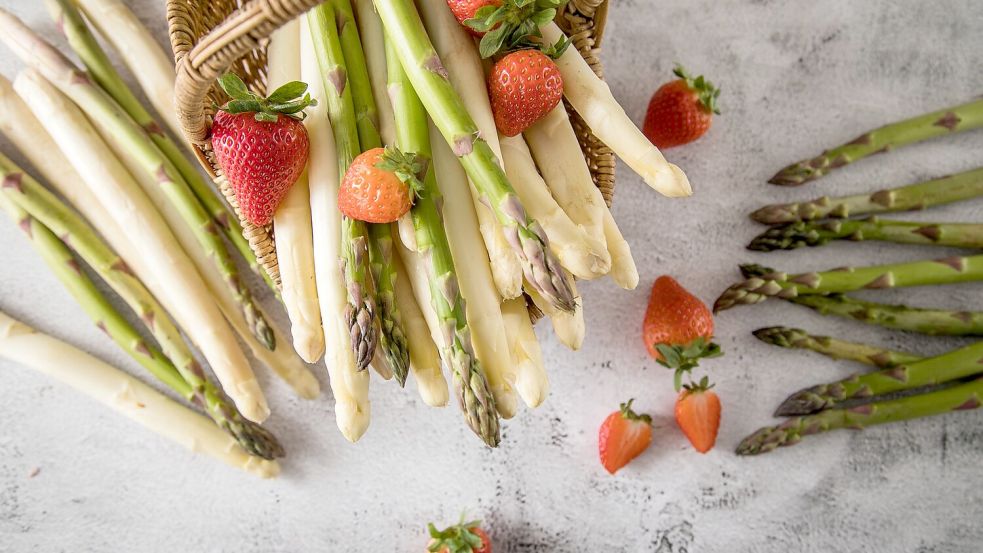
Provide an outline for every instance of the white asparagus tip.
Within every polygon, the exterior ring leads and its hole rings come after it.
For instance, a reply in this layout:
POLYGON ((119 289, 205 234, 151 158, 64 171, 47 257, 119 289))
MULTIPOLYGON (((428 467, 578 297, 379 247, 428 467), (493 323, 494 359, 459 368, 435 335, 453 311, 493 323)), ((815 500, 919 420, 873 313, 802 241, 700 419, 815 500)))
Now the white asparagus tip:
MULTIPOLYGON (((661 168, 648 175, 642 175, 645 182, 656 191, 665 196, 672 198, 687 197, 692 195, 692 189, 687 176, 679 167, 673 164, 668 164, 669 172, 661 168)), ((657 150, 653 149, 651 152, 652 157, 662 157, 661 153, 657 150)))
POLYGON ((269 407, 263 398, 264 397, 262 389, 258 381, 254 378, 242 380, 238 380, 235 384, 236 390, 226 390, 230 397, 234 398, 235 403, 242 415, 247 419, 256 423, 261 423, 267 419, 271 412, 269 407))

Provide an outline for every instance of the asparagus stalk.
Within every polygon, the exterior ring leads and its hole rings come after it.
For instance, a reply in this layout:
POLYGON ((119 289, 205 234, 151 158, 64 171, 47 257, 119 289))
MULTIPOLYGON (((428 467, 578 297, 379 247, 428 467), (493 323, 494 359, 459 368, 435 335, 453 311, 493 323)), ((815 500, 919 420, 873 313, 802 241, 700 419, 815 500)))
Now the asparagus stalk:
MULTIPOLYGON (((564 81, 564 95, 599 139, 609 147, 652 188, 667 197, 684 197, 692 194, 690 183, 681 169, 667 162, 662 154, 642 133, 632 122, 612 94, 607 84, 595 74, 576 48, 568 48, 556 61, 564 81)), ((550 22, 542 27, 543 41, 553 45, 565 36, 555 23, 550 22)))
POLYGON ((808 295, 842 293, 864 289, 879 289, 965 282, 983 280, 983 255, 962 257, 953 257, 904 263, 833 270, 824 272, 812 272, 794 275, 778 272, 773 272, 749 278, 728 288, 715 302, 714 311, 722 311, 735 306, 758 303, 772 297, 790 299, 808 295))
MULTIPOLYGON (((381 333, 378 340, 384 357, 399 384, 404 387, 410 364, 407 340, 400 309, 395 300, 395 281, 396 275, 393 258, 393 243, 390 225, 368 225, 369 237, 369 259, 376 288, 376 299, 381 333)), ((340 31, 340 40, 353 101, 360 151, 381 147, 382 143, 378 128, 378 117, 375 100, 363 50, 355 23, 350 0, 330 0, 335 9, 337 24, 340 31)))
POLYGON ((825 196, 807 202, 769 205, 759 209, 751 214, 751 218, 758 222, 766 224, 780 224, 828 218, 845 218, 853 216, 926 209, 925 208, 973 198, 983 195, 983 167, 953 175, 896 188, 880 190, 871 194, 862 194, 832 198, 825 196))
MULTIPOLYGON (((321 70, 328 116, 331 123, 337 154, 339 175, 343 176, 351 163, 360 151, 358 131, 352 92, 349 82, 349 70, 346 65, 336 22, 338 15, 332 2, 328 2, 308 12, 308 20, 316 54, 321 70)), ((378 315, 375 295, 376 291, 369 265, 369 237, 366 223, 342 216, 342 257, 348 301, 345 311, 352 347, 356 357, 356 366, 363 371, 373 358, 378 339, 377 328, 378 315)))
POLYGON ((279 475, 279 466, 277 462, 250 455, 237 444, 235 440, 204 417, 167 397, 122 371, 64 342, 39 332, 0 312, 0 356, 52 377, 157 433, 183 446, 189 450, 207 455, 234 467, 263 478, 271 478, 279 475))
MULTIPOLYGON (((586 328, 583 313, 582 301, 578 296, 577 308, 572 314, 556 310, 547 302, 542 299, 535 291, 530 289, 527 293, 534 303, 550 320, 555 333, 560 342, 573 351, 579 350, 582 345, 586 332, 586 328)), ((571 282, 571 288, 577 295, 576 283, 571 282)))
POLYGON ((763 342, 783 348, 793 348, 810 350, 834 359, 848 360, 880 368, 889 368, 918 361, 923 358, 902 352, 860 343, 851 342, 825 336, 818 336, 812 335, 803 330, 779 326, 758 329, 753 332, 754 336, 763 342))
POLYGON ((776 412, 776 416, 790 416, 807 414, 829 408, 834 408, 846 400, 866 398, 904 390, 909 390, 948 382, 980 374, 980 362, 983 358, 983 343, 976 343, 971 345, 937 356, 908 363, 866 374, 858 375, 832 383, 809 387, 793 394, 780 405, 776 412))
MULTIPOLYGON (((455 262, 454 252, 464 256, 464 252, 452 250, 451 236, 444 230, 441 191, 438 187, 434 164, 430 164, 423 180, 423 188, 410 212, 416 232, 414 241, 426 276, 431 304, 440 330, 440 339, 437 343, 443 362, 450 368, 459 404, 471 429, 490 447, 496 447, 500 440, 500 433, 495 392, 505 385, 501 382, 490 382, 492 376, 500 374, 480 361, 491 353, 484 350, 486 334, 476 332, 472 341, 473 314, 483 316, 479 321, 494 320, 495 310, 480 314, 465 309, 465 297, 481 306, 481 299, 467 296, 473 287, 466 274, 459 279, 455 262)), ((387 35, 386 46, 389 87, 396 123, 397 147, 405 152, 432 157, 431 145, 426 116, 422 103, 401 64, 397 61, 396 44, 387 35)), ((456 203, 449 211, 464 211, 456 203)), ((488 267, 483 264, 474 264, 483 269, 488 267)), ((460 202, 460 194, 453 199, 460 202)))
POLYGON ((549 391, 549 383, 540 345, 532 326, 527 305, 523 298, 510 299, 502 303, 502 315, 505 322, 509 349, 515 361, 514 370, 514 386, 525 404, 531 408, 538 407, 547 398, 549 391))
POLYGON ((505 169, 510 181, 516 183, 515 187, 520 199, 528 209, 531 216, 540 222, 550 239, 550 247, 564 268, 578 278, 588 280, 607 274, 611 268, 611 261, 603 234, 590 236, 583 227, 577 226, 556 202, 538 171, 528 147, 522 136, 510 137, 499 135, 505 169))
POLYGON ((354 0, 354 5, 357 23, 373 97, 377 100, 374 104, 376 121, 378 125, 378 130, 384 144, 390 145, 395 143, 395 121, 391 103, 385 100, 378 100, 388 98, 387 86, 388 80, 385 48, 384 29, 371 0, 354 0))
MULTIPOLYGON (((338 261, 341 257, 341 212, 336 208, 340 177, 334 138, 327 114, 319 110, 304 119, 310 141, 310 153, 308 171, 314 252, 314 267, 326 348, 326 365, 335 402, 335 418, 340 431, 350 441, 355 442, 364 434, 370 422, 371 406, 368 396, 369 374, 357 368, 350 342, 349 328, 344 315, 347 299, 343 277, 338 267, 338 261)), ((326 96, 309 26, 301 24, 301 60, 302 80, 310 84, 311 94, 321 99, 326 96)))
POLYGON ((983 127, 983 100, 977 100, 972 102, 922 115, 875 129, 867 132, 849 142, 825 151, 817 157, 792 164, 782 169, 768 181, 773 184, 797 186, 820 177, 835 169, 874 154, 886 152, 910 144, 941 136, 983 127))
MULTIPOLYGON (((281 282, 282 299, 291 323, 294 348, 307 363, 316 363, 324 354, 324 338, 314 272, 314 252, 308 180, 305 173, 293 184, 274 216, 275 238, 281 282)), ((300 20, 292 20, 276 31, 273 35, 267 50, 268 68, 267 80, 269 89, 274 90, 285 83, 301 80, 300 55, 300 20)))
MULTIPOLYGON (((395 279, 395 301, 401 308, 405 325, 407 341, 409 345, 410 370, 416 380, 418 392, 425 404, 434 407, 443 407, 448 403, 449 397, 448 386, 441 369, 441 363, 438 350, 430 332, 430 328, 419 302, 415 296, 408 271, 400 260, 401 255, 394 255, 394 262, 397 275, 395 279)), ((427 302, 428 311, 434 311, 427 302)), ((400 245, 395 245, 395 249, 400 249, 400 245)))
MULTIPOLYGON (((269 325, 259 312, 212 220, 202 207, 175 166, 154 143, 143 128, 130 118, 114 100, 91 81, 88 74, 80 71, 64 56, 9 12, 0 9, 0 38, 22 61, 39 71, 63 93, 74 101, 109 140, 113 142, 135 176, 142 174, 151 181, 147 193, 161 191, 173 207, 174 213, 168 221, 173 229, 183 224, 191 229, 198 247, 218 265, 226 285, 231 288, 253 334, 270 349, 275 348, 274 335, 269 325)), ((188 249, 195 244, 182 243, 188 249)))
MULTIPOLYGON (((84 181, 32 113, 30 109, 16 94, 8 81, 0 76, 0 131, 23 153, 48 182, 94 225, 114 251, 118 252, 143 282, 161 302, 167 303, 168 285, 157 278, 157 273, 149 267, 144 250, 130 240, 129 233, 123 231, 92 190, 78 184, 84 181)), ((289 383, 301 397, 311 399, 319 395, 319 383, 305 366, 284 347, 271 352, 249 332, 244 318, 236 307, 230 289, 222 283, 215 264, 201 259, 197 267, 203 268, 213 280, 218 280, 219 284, 213 288, 229 321, 244 339, 257 359, 275 371, 277 375, 289 383)), ((286 343, 278 328, 273 326, 275 342, 286 343)))
MULTIPOLYGON (((67 38, 70 45, 99 86, 108 93, 131 118, 144 129, 160 150, 174 165, 213 220, 220 232, 225 234, 254 271, 261 275, 275 293, 276 288, 265 271, 261 269, 247 241, 243 236, 240 224, 227 205, 207 183, 200 172, 184 153, 175 141, 170 138, 131 90, 114 68, 103 50, 90 31, 74 2, 67 0, 44 0, 49 12, 67 38)), ((166 111, 161 113, 176 134, 182 136, 174 118, 173 90, 163 92, 171 99, 166 111)), ((118 16, 129 24, 141 26, 121 5, 110 9, 109 17, 118 16)), ((153 43, 141 44, 142 40, 137 40, 136 47, 159 49, 153 43)), ((165 58, 169 65, 170 87, 173 88, 174 66, 165 58)), ((152 57, 151 64, 162 63, 157 55, 152 57)), ((94 9, 89 15, 101 13, 99 9, 94 9)))
MULTIPOLYGON (((484 66, 473 37, 456 19, 443 0, 420 0, 417 5, 437 55, 446 68, 449 81, 460 97, 467 111, 472 117, 480 135, 486 140, 490 149, 499 160, 503 159, 496 126, 487 91, 484 66)), ((492 273, 502 298, 510 299, 522 296, 523 271, 519 259, 512 250, 492 209, 482 203, 482 196, 473 180, 468 180, 482 238, 489 257, 492 273)))
POLYGON ((481 135, 462 102, 447 78, 447 73, 428 38, 419 15, 410 0, 376 0, 375 5, 402 65, 414 87, 444 138, 458 157, 484 200, 494 211, 512 248, 522 263, 524 275, 542 296, 562 310, 572 311, 575 305, 572 293, 566 283, 565 271, 549 248, 548 238, 539 223, 529 217, 487 142, 481 135))
POLYGON ((22 98, 28 98, 32 110, 63 152, 73 152, 71 162, 85 182, 102 201, 106 209, 116 221, 144 251, 155 253, 145 257, 146 264, 157 276, 158 281, 167 283, 165 299, 170 305, 172 314, 197 344, 227 392, 245 417, 259 423, 269 415, 269 409, 262 391, 246 359, 210 293, 193 264, 153 205, 79 109, 36 71, 29 69, 13 85, 22 98))
POLYGON ((761 429, 744 439, 737 448, 738 455, 752 455, 771 451, 778 447, 794 445, 806 436, 841 428, 861 429, 874 425, 913 419, 958 411, 975 409, 981 406, 980 398, 983 393, 983 378, 950 388, 891 400, 870 403, 847 409, 831 409, 816 414, 791 418, 780 425, 761 429))
MULTIPOLYGON (((243 419, 241 415, 206 377, 201 367, 191 357, 165 312, 136 279, 113 278, 112 273, 123 270, 120 258, 110 255, 108 248, 88 245, 75 247, 86 252, 104 250, 105 259, 97 259, 98 265, 94 266, 101 275, 109 275, 108 281, 123 289, 124 297, 135 311, 143 316, 151 330, 169 334, 165 343, 180 345, 178 357, 182 362, 179 369, 154 345, 145 341, 137 331, 108 301, 84 272, 66 245, 47 227, 4 194, 0 194, 0 206, 20 227, 52 271, 97 326, 107 334, 117 345, 158 379, 187 401, 201 405, 216 424, 235 438, 241 447, 249 453, 265 459, 273 459, 284 456, 284 450, 274 436, 260 426, 243 419)), ((51 207, 54 214, 68 214, 67 226, 77 226, 79 231, 65 235, 73 245, 96 239, 95 234, 54 198, 41 194, 41 202, 29 202, 32 207, 51 207)), ((0 154, 0 171, 5 179, 17 174, 8 170, 14 166, 0 154)))
POLYGON ((875 240, 907 244, 915 244, 970 248, 983 248, 983 225, 963 223, 929 223, 881 220, 874 217, 861 220, 833 220, 820 222, 804 221, 772 227, 752 240, 747 249, 758 251, 790 250, 805 246, 809 247, 822 246, 834 240, 851 240, 856 241, 875 240))
POLYGON ((174 84, 176 79, 174 62, 171 56, 162 49, 150 32, 121 0, 74 0, 83 11, 87 19, 110 45, 130 72, 136 79, 147 98, 175 136, 183 137, 183 131, 175 112, 174 84))

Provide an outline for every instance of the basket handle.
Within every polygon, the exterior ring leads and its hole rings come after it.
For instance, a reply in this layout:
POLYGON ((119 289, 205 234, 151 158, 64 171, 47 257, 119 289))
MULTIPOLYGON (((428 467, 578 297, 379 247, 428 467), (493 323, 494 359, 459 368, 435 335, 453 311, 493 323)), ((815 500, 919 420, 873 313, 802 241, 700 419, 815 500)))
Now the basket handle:
POLYGON ((176 114, 187 138, 200 149, 208 150, 209 122, 205 112, 205 99, 210 89, 219 78, 228 71, 234 62, 262 45, 275 30, 321 3, 324 0, 249 0, 239 9, 235 11, 223 22, 197 41, 190 24, 191 18, 186 2, 168 2, 168 19, 170 23, 172 44, 176 61, 175 104, 176 114))

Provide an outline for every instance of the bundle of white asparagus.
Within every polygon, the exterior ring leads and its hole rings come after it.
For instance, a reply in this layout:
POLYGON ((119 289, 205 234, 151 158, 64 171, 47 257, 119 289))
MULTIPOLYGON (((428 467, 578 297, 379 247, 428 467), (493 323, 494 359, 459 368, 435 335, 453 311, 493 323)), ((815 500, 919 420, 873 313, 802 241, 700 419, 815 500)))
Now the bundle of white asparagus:
MULTIPOLYGON (((257 264, 230 212, 190 160, 188 152, 165 132, 113 68, 77 6, 71 0, 45 0, 46 6, 81 63, 80 67, 6 10, 0 10, 0 40, 27 66, 12 84, 0 75, 0 132, 33 166, 38 180, 0 153, 0 207, 16 222, 80 306, 103 331, 162 383, 202 410, 240 445, 239 454, 223 444, 227 460, 253 469, 234 458, 246 454, 270 460, 283 455, 283 447, 260 424, 271 414, 265 395, 238 340, 245 343, 256 358, 286 382, 304 399, 319 396, 319 383, 251 293, 232 253, 238 250, 252 267, 257 264), (118 311, 81 268, 84 262, 131 308, 133 317, 118 311), (138 320, 153 341, 144 339, 128 318, 138 320), (196 358, 191 346, 198 348, 203 364, 196 358)), ((85 0, 89 21, 116 37, 126 36, 120 47, 153 51, 166 60, 166 54, 122 4, 113 0, 85 0)), ((173 437, 192 432, 183 441, 201 440, 206 451, 217 453, 215 436, 195 438, 194 422, 185 415, 175 416, 172 430, 165 429, 167 416, 151 426, 173 437)), ((149 98, 173 95, 173 65, 133 64, 131 68, 141 75, 165 70, 165 75, 139 79, 142 83, 165 79, 170 85, 142 89, 149 98)), ((82 371, 73 377, 73 385, 88 390, 86 378, 108 380, 107 371, 82 371)), ((89 359, 63 347, 59 362, 91 364, 89 359)), ((275 464, 257 464, 259 473, 275 475, 275 464)), ((162 116, 173 117, 170 107, 162 116)))
MULTIPOLYGON (((499 136, 486 86, 486 68, 474 39, 440 0, 330 0, 275 32, 269 43, 268 91, 294 80, 305 81, 319 104, 304 121, 311 142, 307 170, 292 187, 274 215, 282 300, 291 324, 293 351, 244 284, 231 252, 239 252, 254 269, 257 264, 227 206, 189 163, 183 151, 129 89, 88 29, 86 18, 117 51, 169 128, 178 126, 172 110, 174 69, 147 31, 119 0, 45 0, 83 66, 79 67, 9 13, 0 9, 0 39, 28 66, 12 86, 0 76, 0 129, 80 216, 4 156, 0 158, 4 187, 0 205, 29 232, 32 241, 89 316, 160 381, 199 405, 250 454, 271 458, 283 453, 275 439, 256 425, 270 414, 264 396, 235 338, 305 398, 318 395, 318 382, 302 363, 326 362, 339 430, 353 443, 367 431, 371 413, 368 364, 383 378, 403 383, 411 373, 423 402, 444 407, 451 396, 445 369, 469 427, 490 447, 500 443, 500 418, 514 417, 520 401, 533 408, 548 396, 548 377, 528 310, 533 304, 549 318, 559 341, 576 351, 586 336, 583 307, 574 282, 610 275, 617 285, 632 290, 639 280, 630 251, 598 189, 562 103, 517 137, 499 136), (367 224, 346 218, 338 209, 339 186, 357 154, 384 145, 430 160, 412 209, 395 224, 367 224), (148 343, 81 273, 64 269, 87 262, 135 312, 157 343, 148 343), (177 329, 198 347, 222 387, 213 385, 177 329)), ((569 49, 555 61, 562 74, 566 99, 600 137, 656 190, 670 197, 690 194, 687 177, 644 138, 577 51, 569 49)), ((541 30, 543 41, 556 42, 563 33, 549 22, 541 30)), ((74 384, 87 390, 86 372, 74 384)))

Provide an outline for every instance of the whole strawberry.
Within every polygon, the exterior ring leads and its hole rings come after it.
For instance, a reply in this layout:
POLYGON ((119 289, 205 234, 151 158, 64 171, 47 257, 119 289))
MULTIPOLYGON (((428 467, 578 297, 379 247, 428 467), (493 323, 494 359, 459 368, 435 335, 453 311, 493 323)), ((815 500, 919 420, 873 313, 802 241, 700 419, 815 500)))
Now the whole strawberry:
POLYGON ((720 400, 716 393, 711 390, 712 386, 705 376, 700 382, 687 384, 677 398, 674 410, 676 422, 696 451, 705 453, 714 447, 719 428, 721 413, 721 405, 720 400))
POLYGON ((682 67, 677 65, 674 72, 678 79, 665 84, 654 93, 649 103, 643 126, 643 132, 653 144, 660 148, 667 148, 692 142, 707 132, 711 126, 714 114, 721 114, 716 102, 721 91, 702 76, 692 78, 682 67))
POLYGON ((675 387, 677 391, 681 388, 682 375, 697 366, 700 358, 716 357, 722 354, 719 347, 711 342, 714 331, 714 323, 712 314, 705 304, 682 287, 676 280, 669 276, 660 276, 654 283, 643 323, 643 340, 650 354, 657 359, 659 363, 675 371, 675 387))
POLYGON ((372 223, 391 223, 397 220, 409 210, 422 186, 421 181, 427 172, 428 164, 426 159, 413 154, 405 154, 392 147, 369 149, 354 159, 343 177, 338 196, 338 204, 340 211, 350 218, 372 223))
POLYGON ((480 31, 467 24, 468 21, 476 19, 479 11, 483 8, 490 8, 483 13, 485 13, 501 6, 504 0, 446 0, 449 6, 456 19, 474 36, 481 37, 485 35, 487 31, 480 31))
POLYGON ((216 160, 234 193, 241 212, 247 221, 258 226, 269 225, 278 206, 305 168, 309 152, 309 139, 302 121, 305 107, 317 105, 307 92, 307 84, 299 82, 291 82, 277 89, 265 99, 248 91, 242 80, 234 74, 227 74, 219 80, 220 87, 233 99, 216 113, 211 132, 211 141, 216 160))
POLYGON ((611 413, 603 422, 599 430, 599 455, 602 465, 610 474, 614 474, 647 449, 651 443, 652 437, 652 418, 646 414, 639 415, 631 409, 633 399, 625 403, 620 404, 619 410, 611 413))
MULTIPOLYGON (((551 57, 542 51, 531 49, 524 49, 507 54, 495 63, 488 78, 491 105, 497 128, 505 136, 516 136, 554 109, 563 97, 563 80, 558 67, 551 57)), ((551 48, 549 53, 559 56, 569 43, 557 44, 558 50, 551 48)))

